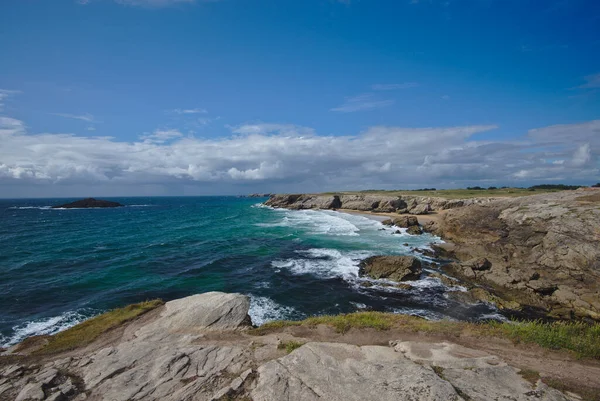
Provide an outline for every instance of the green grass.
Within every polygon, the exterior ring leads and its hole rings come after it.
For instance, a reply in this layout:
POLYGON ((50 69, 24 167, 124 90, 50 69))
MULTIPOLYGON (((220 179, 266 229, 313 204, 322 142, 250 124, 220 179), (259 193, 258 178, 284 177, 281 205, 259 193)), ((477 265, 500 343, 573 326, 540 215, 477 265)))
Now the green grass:
POLYGON ((351 191, 337 192, 328 192, 325 194, 361 194, 384 195, 390 196, 407 195, 418 196, 439 197, 449 199, 460 199, 486 197, 513 197, 526 196, 544 193, 558 192, 560 190, 552 189, 541 189, 531 190, 523 188, 501 188, 493 190, 486 189, 482 190, 454 189, 430 191, 393 190, 388 191, 382 190, 351 191))
POLYGON ((91 343, 102 334, 159 306, 164 304, 163 300, 158 299, 130 305, 112 310, 92 318, 55 335, 48 337, 49 343, 37 351, 33 354, 48 354, 71 350, 91 343))
POLYGON ((263 335, 281 330, 286 327, 300 326, 313 327, 320 325, 327 325, 333 327, 336 332, 344 334, 353 329, 374 329, 379 331, 394 329, 457 337, 462 335, 507 338, 516 343, 533 343, 545 348, 572 351, 577 357, 586 358, 600 359, 600 323, 590 324, 579 322, 563 322, 545 323, 540 321, 495 323, 474 323, 447 321, 430 321, 411 316, 378 312, 359 312, 349 314, 311 317, 302 321, 277 321, 267 323, 249 332, 254 335, 263 335))
POLYGON ((285 349, 288 354, 295 350, 305 344, 292 340, 292 341, 282 342, 278 345, 277 349, 285 349))
POLYGON ((537 321, 530 322, 522 322, 514 324, 504 324, 492 323, 491 326, 497 326, 504 336, 516 342, 533 343, 537 344, 543 347, 557 350, 562 349, 570 350, 574 352, 580 357, 587 357, 596 359, 600 359, 600 324, 594 324, 592 325, 580 322, 565 322, 545 323, 537 321))

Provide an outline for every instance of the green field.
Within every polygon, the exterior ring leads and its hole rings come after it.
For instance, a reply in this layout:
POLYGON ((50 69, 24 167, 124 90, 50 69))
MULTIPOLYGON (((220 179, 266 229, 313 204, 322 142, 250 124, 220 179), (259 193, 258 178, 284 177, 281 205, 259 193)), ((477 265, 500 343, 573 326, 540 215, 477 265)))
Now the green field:
POLYGON ((346 194, 350 195, 363 194, 394 196, 404 195, 437 197, 449 199, 458 199, 488 197, 512 197, 527 196, 544 193, 557 192, 561 190, 555 189, 538 189, 516 188, 500 188, 498 189, 485 189, 481 190, 459 189, 453 189, 429 191, 415 190, 392 190, 388 191, 384 190, 345 191, 339 192, 329 192, 325 194, 338 194, 336 195, 346 194))

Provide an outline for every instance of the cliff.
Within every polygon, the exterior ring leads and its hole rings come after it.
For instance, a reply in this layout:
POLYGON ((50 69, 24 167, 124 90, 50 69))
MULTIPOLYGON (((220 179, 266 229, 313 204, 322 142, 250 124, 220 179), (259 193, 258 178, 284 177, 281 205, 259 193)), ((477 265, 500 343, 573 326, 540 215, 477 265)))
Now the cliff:
POLYGON ((444 249, 438 248, 437 257, 454 261, 444 266, 447 272, 474 286, 483 286, 485 290, 478 288, 470 294, 476 299, 496 302, 501 307, 525 310, 534 314, 564 319, 585 319, 600 320, 600 189, 584 189, 510 198, 487 198, 451 199, 406 195, 395 196, 362 194, 356 195, 274 195, 265 204, 271 206, 292 209, 348 209, 371 212, 422 214, 437 211, 435 220, 427 222, 423 228, 452 243, 444 249))
POLYGON ((249 328, 248 310, 249 300, 245 295, 212 292, 171 301, 121 326, 108 331, 86 346, 55 354, 43 354, 43 343, 37 347, 17 346, 0 358, 0 400, 30 400, 261 400, 482 400, 495 399, 560 401, 580 399, 547 386, 551 376, 559 375, 566 382, 577 379, 584 385, 577 390, 600 388, 600 365, 590 362, 583 364, 569 357, 546 351, 540 364, 540 351, 530 346, 521 348, 489 338, 483 341, 475 337, 468 337, 469 347, 421 333, 416 335, 394 329, 379 331, 357 329, 341 333, 325 326, 296 326, 258 333, 249 328))
POLYGON ((562 318, 589 318, 600 321, 600 190, 577 190, 494 201, 451 210, 441 216, 437 221, 426 224, 425 229, 438 235, 454 244, 450 252, 442 252, 442 256, 454 258, 461 262, 446 265, 447 271, 472 281, 490 285, 508 297, 522 304, 539 308, 552 316, 562 318), (486 266, 474 267, 474 261, 482 258, 488 259, 486 266))
POLYGON ((341 194, 337 195, 315 194, 285 194, 283 195, 273 195, 264 203, 269 206, 295 210, 306 209, 344 209, 373 212, 392 213, 426 214, 431 211, 436 211, 450 209, 475 204, 481 204, 488 203, 496 198, 489 198, 448 199, 440 197, 433 197, 409 195, 400 195, 396 196, 386 195, 358 194, 341 194))

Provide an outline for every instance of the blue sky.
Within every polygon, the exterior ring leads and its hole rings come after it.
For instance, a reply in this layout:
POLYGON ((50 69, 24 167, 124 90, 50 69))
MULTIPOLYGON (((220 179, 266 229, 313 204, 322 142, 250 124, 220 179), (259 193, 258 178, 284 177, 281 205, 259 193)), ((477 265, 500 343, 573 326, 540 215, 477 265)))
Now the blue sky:
POLYGON ((1 196, 159 195, 232 194, 259 191, 308 191, 378 188, 460 187, 468 185, 526 185, 549 182, 588 184, 600 181, 600 3, 593 0, 342 0, 212 0, 7 0, 0 3, 0 169, 1 196))

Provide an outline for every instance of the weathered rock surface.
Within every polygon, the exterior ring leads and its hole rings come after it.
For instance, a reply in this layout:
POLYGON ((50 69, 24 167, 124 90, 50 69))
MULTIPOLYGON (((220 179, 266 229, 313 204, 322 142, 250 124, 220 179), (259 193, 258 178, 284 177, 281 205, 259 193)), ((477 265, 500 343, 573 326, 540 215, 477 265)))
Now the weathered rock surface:
POLYGON ((169 302, 144 317, 126 324, 120 331, 81 349, 53 356, 9 360, 0 364, 0 400, 78 400, 165 400, 169 401, 238 399, 262 401, 301 400, 526 400, 567 400, 563 394, 540 383, 530 384, 520 377, 517 370, 493 355, 447 343, 394 342, 389 346, 360 346, 338 343, 308 342, 288 355, 278 349, 279 339, 271 336, 255 337, 244 333, 249 302, 246 296, 237 294, 207 293, 169 302))
POLYGON ((421 263, 417 258, 410 256, 372 256, 360 262, 359 269, 359 275, 365 275, 377 279, 387 279, 397 281, 415 280, 419 278, 422 270, 421 263))
POLYGON ((555 389, 550 388, 540 381, 533 385, 518 374, 519 370, 508 365, 496 356, 480 351, 449 343, 440 343, 436 344, 415 342, 395 342, 395 350, 401 353, 409 360, 426 365, 435 366, 436 373, 445 380, 461 395, 460 399, 477 401, 498 400, 529 401, 534 400, 561 401, 569 399, 555 389))
POLYGON ((426 224, 425 229, 453 242, 454 246, 449 255, 466 262, 449 264, 446 268, 450 273, 493 286, 509 299, 544 310, 552 316, 563 318, 586 318, 600 320, 600 219, 600 191, 589 191, 577 190, 494 201, 484 204, 468 206, 451 210, 444 214, 439 221, 426 224), (485 258, 487 263, 478 263, 485 258))
POLYGON ((80 200, 73 202, 56 206, 53 206, 53 208, 104 208, 123 207, 124 205, 117 202, 110 201, 104 200, 100 200, 92 198, 85 198, 87 199, 80 200))
POLYGON ((419 235, 423 234, 423 232, 421 228, 417 225, 416 225, 408 228, 406 232, 409 234, 414 235, 419 235))
POLYGON ((361 347, 345 344, 319 343, 308 343, 287 356, 267 363, 259 368, 256 388, 250 393, 254 401, 281 400, 329 400, 333 401, 394 400, 462 400, 449 382, 439 377, 431 368, 419 365, 411 361, 389 347, 375 346, 365 346, 361 347))
POLYGON ((370 194, 343 194, 335 195, 313 194, 278 194, 272 196, 264 203, 269 206, 292 209, 345 209, 362 211, 408 213, 415 214, 426 214, 432 211, 450 209, 467 205, 485 203, 490 202, 494 198, 480 198, 451 200, 443 198, 406 195, 394 196, 370 194))

